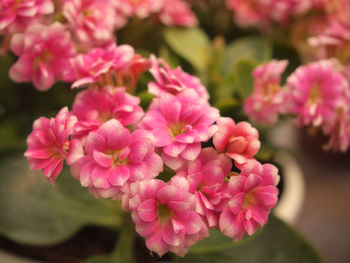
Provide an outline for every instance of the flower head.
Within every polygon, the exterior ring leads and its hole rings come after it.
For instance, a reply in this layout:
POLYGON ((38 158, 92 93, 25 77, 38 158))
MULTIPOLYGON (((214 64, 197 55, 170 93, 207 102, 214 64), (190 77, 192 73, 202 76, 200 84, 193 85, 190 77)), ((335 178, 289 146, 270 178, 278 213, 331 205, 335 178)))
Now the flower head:
POLYGON ((106 86, 100 89, 89 89, 78 93, 73 104, 72 114, 78 118, 78 122, 74 128, 74 137, 82 138, 88 135, 92 131, 97 130, 100 125, 111 119, 117 119, 122 125, 127 126, 134 124, 140 120, 144 113, 142 109, 139 105, 140 99, 125 92, 125 88, 115 88, 106 86))
POLYGON ((224 178, 230 174, 232 166, 232 162, 230 158, 223 154, 219 154, 214 148, 210 147, 208 148, 203 148, 197 159, 193 161, 189 161, 184 169, 178 171, 176 175, 172 178, 171 183, 183 188, 188 185, 188 191, 195 195, 196 201, 195 211, 200 215, 209 227, 218 227, 219 215, 220 210, 215 207, 221 202, 222 195, 222 191, 224 187, 224 178))
POLYGON ((252 94, 248 96, 244 103, 244 107, 245 111, 249 118, 259 123, 265 124, 272 125, 278 120, 278 114, 284 111, 283 110, 284 93, 280 88, 280 83, 281 75, 284 71, 288 63, 286 60, 280 61, 272 60, 272 61, 256 68, 253 72, 254 82, 254 90, 252 94))
POLYGON ((10 77, 17 82, 28 82, 32 81, 36 88, 40 90, 46 90, 50 88, 56 80, 63 80, 65 71, 68 67, 68 61, 75 53, 75 47, 72 41, 69 33, 62 24, 56 22, 48 26, 37 24, 32 25, 23 33, 18 33, 13 36, 11 40, 11 49, 16 55, 20 57, 16 63, 10 68, 10 77))
POLYGON ((226 196, 227 197, 226 206, 220 216, 219 225, 221 231, 226 235, 238 241, 247 233, 251 235, 255 233, 259 225, 263 226, 267 221, 269 212, 277 203, 278 190, 276 186, 279 180, 278 169, 274 166, 270 164, 266 164, 262 165, 258 162, 254 160, 250 160, 243 168, 241 174, 238 176, 232 176, 228 182, 226 196))
POLYGON ((155 153, 154 148, 154 137, 147 131, 140 129, 130 133, 118 120, 112 119, 102 124, 95 132, 90 132, 84 144, 78 139, 73 140, 67 161, 71 168, 73 176, 80 180, 82 186, 89 187, 90 192, 97 197, 121 199, 122 189, 128 183, 157 176, 163 170, 163 164, 160 156, 155 153))
POLYGON ((260 147, 260 142, 258 138, 258 131, 247 122, 240 122, 236 124, 231 118, 224 117, 220 117, 217 121, 218 130, 213 137, 213 142, 215 147, 219 152, 223 152, 234 160, 237 167, 240 168, 250 159, 257 153, 260 147))
POLYGON ((132 210, 132 218, 136 225, 136 231, 146 239, 146 246, 152 251, 154 251, 161 256, 167 252, 171 251, 183 257, 187 253, 188 247, 200 240, 208 236, 208 230, 201 218, 194 210, 195 206, 195 197, 187 191, 174 185, 164 183, 163 181, 154 179, 152 180, 145 180, 139 183, 137 193, 132 199, 134 206, 132 210))
POLYGON ((155 79, 155 81, 148 84, 148 88, 149 92, 159 97, 163 93, 169 93, 175 95, 186 89, 191 89, 195 91, 200 99, 207 100, 209 99, 209 95, 205 87, 203 86, 198 78, 187 73, 183 71, 181 67, 177 67, 176 69, 171 69, 169 65, 162 59, 157 59, 153 54, 151 57, 152 66, 150 71, 155 79))
POLYGON ((98 46, 113 42, 114 40, 115 16, 116 18, 113 8, 112 2, 108 0, 107 1, 89 0, 68 0, 63 2, 62 13, 66 20, 67 19, 69 28, 73 31, 76 38, 84 47, 98 46))
POLYGON ((33 132, 28 137, 27 142, 28 148, 25 154, 32 170, 42 170, 46 178, 52 183, 53 183, 63 168, 63 162, 67 157, 69 146, 69 137, 77 120, 76 117, 70 115, 67 106, 59 112, 55 118, 48 119, 43 117, 36 120, 33 125, 33 132))
POLYGON ((349 87, 348 83, 343 75, 335 70, 332 62, 328 60, 323 60, 318 62, 313 63, 299 67, 295 72, 288 77, 286 86, 287 100, 289 107, 289 111, 297 115, 297 121, 300 126, 310 125, 319 126, 327 121, 327 119, 334 119, 337 107, 343 104, 344 99, 349 92, 349 87))
POLYGON ((161 10, 159 14, 160 19, 165 25, 170 26, 185 26, 189 27, 197 25, 198 22, 196 17, 192 11, 191 10, 189 5, 186 1, 180 0, 164 0, 163 8, 161 10))
POLYGON ((50 0, 24 0, 20 1, 16 0, 5 0, 0 2, 0 32, 4 31, 11 34, 16 32, 23 31, 30 25, 36 22, 40 18, 46 15, 50 14, 54 12, 54 3, 50 0))
POLYGON ((156 146, 162 148, 165 154, 171 157, 181 157, 187 160, 193 160, 199 155, 201 147, 201 142, 207 141, 215 131, 217 127, 213 124, 219 116, 219 111, 211 106, 205 101, 199 99, 195 91, 191 90, 186 90, 175 96, 168 94, 163 94, 154 100, 150 107, 150 111, 146 114, 142 122, 141 126, 150 131, 156 137, 156 146))

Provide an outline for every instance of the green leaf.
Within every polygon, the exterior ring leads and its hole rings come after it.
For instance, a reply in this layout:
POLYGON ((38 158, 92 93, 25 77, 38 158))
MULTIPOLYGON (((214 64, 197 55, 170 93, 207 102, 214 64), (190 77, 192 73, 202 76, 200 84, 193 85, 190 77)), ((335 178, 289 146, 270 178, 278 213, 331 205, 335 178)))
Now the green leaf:
POLYGON ((135 225, 131 220, 129 214, 126 214, 124 219, 123 226, 119 235, 117 244, 113 252, 109 255, 103 255, 93 256, 89 258, 85 263, 126 263, 124 262, 131 263, 136 263, 134 247, 135 237, 136 232, 135 231, 135 225))
POLYGON ((121 262, 116 260, 113 256, 109 255, 97 255, 99 256, 95 256, 89 257, 86 261, 85 259, 84 263, 123 263, 121 262))
POLYGON ((96 200, 85 191, 78 183, 73 180, 66 170, 64 174, 60 174, 57 183, 57 187, 51 185, 44 177, 41 172, 30 171, 27 162, 24 157, 18 153, 12 154, 4 153, 8 156, 2 158, 0 162, 0 233, 13 240, 22 243, 34 245, 46 245, 55 244, 67 239, 82 227, 87 224, 95 224, 114 227, 120 224, 121 220, 121 215, 120 208, 111 201, 101 200, 96 200), (61 190, 67 187, 64 191, 61 190))
POLYGON ((259 62, 263 62, 270 59, 272 55, 272 48, 270 44, 266 39, 259 37, 249 37, 245 38, 242 38, 233 42, 227 46, 226 50, 224 51, 222 64, 221 68, 222 74, 226 75, 231 73, 235 66, 238 61, 242 59, 247 59, 254 60, 259 62))
POLYGON ((177 258, 172 261, 174 263, 190 263, 194 262, 209 263, 297 263, 321 263, 322 260, 310 244, 309 244, 297 233, 293 229, 277 218, 271 215, 267 224, 259 233, 236 244, 230 239, 220 236, 220 233, 216 233, 207 240, 202 241, 192 248, 184 258, 177 258))
POLYGON ((139 92, 137 95, 140 99, 141 100, 140 103, 141 107, 145 110, 147 110, 147 109, 151 103, 154 97, 154 95, 150 93, 146 90, 146 91, 139 92))
POLYGON ((253 92, 253 88, 254 80, 252 74, 252 72, 257 65, 258 67, 258 63, 254 61, 245 59, 242 59, 238 61, 237 62, 234 70, 238 93, 244 99, 248 96, 253 92))
POLYGON ((194 27, 195 28, 169 28, 165 30, 164 35, 166 43, 179 55, 185 59, 193 65, 198 71, 202 72, 206 70, 208 66, 211 56, 211 46, 210 41, 208 37, 205 32, 198 28, 194 27))
POLYGON ((179 64, 179 59, 167 46, 163 45, 162 45, 159 50, 159 57, 163 58, 168 64, 171 68, 176 68, 179 64))

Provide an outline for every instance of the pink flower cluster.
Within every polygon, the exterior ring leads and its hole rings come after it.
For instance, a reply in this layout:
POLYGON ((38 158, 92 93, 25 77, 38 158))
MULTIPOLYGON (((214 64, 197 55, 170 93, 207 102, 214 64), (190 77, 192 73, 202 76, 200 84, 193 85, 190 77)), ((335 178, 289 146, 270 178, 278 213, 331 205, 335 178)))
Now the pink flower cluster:
POLYGON ((77 73, 74 86, 84 85, 88 88, 78 93, 73 104, 73 110, 69 112, 67 108, 62 109, 55 118, 47 119, 42 117, 34 123, 33 131, 28 138, 28 148, 25 154, 32 169, 42 170, 46 177, 53 183, 62 168, 64 161, 69 165, 73 176, 97 198, 109 198, 120 201, 124 209, 130 212, 138 233, 145 238, 147 247, 161 256, 169 251, 184 256, 192 245, 209 235, 209 229, 215 227, 236 241, 247 235, 254 234, 259 225, 263 226, 267 222, 269 213, 276 204, 278 192, 276 186, 279 180, 278 169, 270 164, 261 164, 253 158, 260 148, 260 143, 257 130, 246 122, 235 123, 231 118, 220 117, 219 111, 208 103, 209 96, 199 79, 184 72, 180 67, 172 69, 163 61, 153 56, 148 60, 135 55, 129 46, 115 46, 91 51, 91 54, 77 58, 75 69, 77 73), (128 93, 124 82, 108 82, 111 71, 114 75, 112 79, 118 78, 118 72, 129 72, 135 57, 149 66, 155 80, 148 84, 149 91, 155 95, 146 113, 139 105, 140 99, 128 93), (202 147, 211 139, 214 147, 202 147), (240 173, 232 172, 233 164, 237 169, 240 173))
MULTIPOLYGON (((106 46, 112 47, 115 42, 115 31, 120 29, 126 24, 128 19, 135 16, 143 19, 152 16, 159 17, 154 22, 160 21, 167 26, 193 26, 197 24, 197 19, 190 9, 190 5, 183 0, 103 0, 65 0, 61 1, 45 0, 6 0, 0 2, 0 35, 3 41, 0 53, 5 55, 9 48, 19 58, 11 69, 10 76, 15 82, 32 82, 38 90, 47 90, 57 81, 73 81, 67 69, 72 62, 74 68, 81 74, 89 74, 82 72, 88 68, 79 69, 81 63, 89 63, 99 57, 103 60, 117 59, 118 54, 112 54, 115 50, 111 48, 104 50, 106 46)), ((91 75, 99 74, 104 70, 97 65, 89 65, 93 67, 91 75)), ((134 58, 132 70, 134 74, 138 73, 138 58, 134 58)), ((123 57, 118 59, 127 59, 130 52, 123 57)))
POLYGON ((322 60, 305 65, 300 66, 288 77, 285 86, 280 88, 279 84, 281 75, 287 65, 287 61, 272 61, 256 68, 253 72, 253 76, 255 80, 253 93, 245 100, 244 105, 246 113, 250 118, 258 123, 272 125, 278 120, 278 113, 287 114, 291 114, 296 116, 296 122, 299 127, 312 126, 322 129, 323 133, 331 138, 326 148, 331 148, 345 152, 350 147, 350 120, 349 122, 350 110, 349 106, 350 98, 350 89, 349 82, 344 73, 340 64, 332 60, 322 60))
POLYGON ((234 19, 237 24, 243 27, 256 26, 261 28, 268 27, 273 23, 283 24, 286 25, 290 21, 292 17, 303 14, 310 10, 313 5, 313 0, 302 0, 304 1, 296 0, 252 0, 248 1, 244 0, 227 0, 227 7, 234 12, 234 19))

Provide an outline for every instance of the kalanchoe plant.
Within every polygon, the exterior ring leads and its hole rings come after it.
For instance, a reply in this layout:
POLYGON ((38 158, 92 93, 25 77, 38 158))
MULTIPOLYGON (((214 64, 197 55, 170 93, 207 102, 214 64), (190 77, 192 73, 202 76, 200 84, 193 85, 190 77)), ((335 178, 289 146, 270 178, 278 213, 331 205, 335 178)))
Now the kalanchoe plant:
MULTIPOLYGON (((153 54, 150 60, 142 59, 141 69, 149 68, 155 79, 148 84, 149 90, 155 96, 145 113, 139 105, 140 99, 126 92, 128 87, 116 86, 133 65, 135 55, 131 46, 109 46, 92 52, 97 56, 81 57, 81 61, 87 63, 79 65, 72 87, 85 87, 86 89, 78 93, 70 113, 67 108, 62 109, 56 117, 49 120, 43 117, 35 122, 32 133, 28 138, 28 149, 25 154, 32 169, 41 170, 52 184, 62 169, 64 160, 70 166, 72 175, 97 198, 108 198, 123 202, 123 208, 131 213, 137 232, 146 239, 146 246, 161 256, 168 251, 184 256, 190 246, 202 239, 208 237, 210 228, 217 228, 226 235, 238 241, 247 234, 251 235, 255 233, 259 225, 265 225, 270 211, 276 205, 278 192, 276 186, 279 180, 278 169, 271 164, 261 164, 253 158, 260 146, 258 131, 246 122, 235 123, 231 118, 220 117, 219 111, 208 103, 209 97, 204 87, 197 78, 186 73, 179 67, 173 71, 163 60, 158 60, 153 54), (170 180, 162 180, 161 172, 165 170, 171 174, 170 180), (203 143, 213 139, 215 147, 203 147, 203 143), (236 167, 242 173, 232 172, 233 160, 236 167), (91 70, 91 65, 96 65, 96 71, 91 70)), ((132 83, 136 83, 140 74, 128 74, 132 83)), ((78 63, 72 59, 73 67, 78 63)))
MULTIPOLYGON (((274 163, 275 146, 267 138, 268 128, 275 125, 282 118, 293 117, 297 126, 316 128, 330 138, 324 149, 346 152, 350 146, 350 51, 350 0, 113 0, 0 0, 0 29, 1 53, 8 62, 7 72, 13 82, 30 83, 38 90, 21 90, 20 99, 27 100, 27 93, 34 94, 37 99, 19 103, 28 107, 39 106, 32 112, 26 110, 17 120, 31 122, 45 111, 58 113, 51 118, 41 117, 34 122, 31 134, 27 123, 21 127, 22 139, 27 135, 27 149, 24 154, 31 170, 40 171, 55 188, 45 182, 22 187, 32 196, 31 187, 50 187, 50 191, 33 191, 35 205, 38 192, 49 195, 48 200, 58 200, 57 221, 38 216, 40 220, 54 221, 49 229, 54 228, 50 245, 65 240, 82 226, 93 224, 118 228, 118 240, 112 258, 102 256, 106 262, 136 262, 131 252, 140 239, 151 255, 158 254, 162 260, 172 259, 176 262, 200 262, 205 257, 209 262, 219 248, 237 247, 221 258, 244 262, 254 252, 259 261, 262 253, 289 262, 289 255, 302 256, 293 262, 321 262, 306 243, 309 258, 294 244, 281 252, 278 245, 267 252, 266 247, 280 242, 279 227, 294 239, 300 239, 270 213, 278 202, 280 173, 274 163), (247 244, 249 253, 243 252, 243 260, 234 254, 247 244), (67 226, 59 221, 61 213, 68 218, 67 226), (279 53, 284 47, 293 54, 279 53), (75 195, 71 204, 66 195, 75 195), (258 249, 249 249, 257 243, 258 249)), ((2 222, 12 222, 14 209, 0 215, 0 232, 17 241, 31 242, 27 229, 6 232, 1 226, 2 222)), ((6 187, 10 177, 0 176, 0 186, 6 194, 17 187, 6 187)), ((12 136, 12 130, 4 132, 0 123, 0 139, 12 136)), ((0 160, 0 171, 9 170, 8 165, 0 160)), ((48 206, 56 217, 55 205, 47 201, 48 206)), ((0 101, 0 118, 4 115, 2 105, 6 97, 0 101)), ((0 197, 0 207, 17 207, 12 204, 3 205, 0 197)), ((26 85, 10 83, 17 89, 26 85)), ((39 245, 44 235, 34 241, 39 245)))

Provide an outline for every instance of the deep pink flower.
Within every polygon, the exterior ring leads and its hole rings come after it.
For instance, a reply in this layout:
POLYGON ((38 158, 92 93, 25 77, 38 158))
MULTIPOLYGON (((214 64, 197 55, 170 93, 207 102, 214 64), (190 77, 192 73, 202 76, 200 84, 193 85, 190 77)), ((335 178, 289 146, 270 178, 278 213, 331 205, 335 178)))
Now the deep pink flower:
POLYGON ((2 0, 0 3, 0 32, 5 31, 11 34, 17 32, 22 31, 37 20, 39 18, 46 15, 54 13, 54 3, 50 0, 24 0, 20 1, 16 0, 2 0))
POLYGON ((28 82, 32 81, 35 87, 40 90, 47 90, 53 85, 56 80, 63 80, 63 76, 65 71, 68 66, 68 61, 75 53, 75 47, 72 41, 69 33, 62 24, 56 22, 48 26, 36 24, 31 26, 23 33, 18 33, 13 36, 11 40, 11 49, 16 55, 20 57, 16 63, 10 68, 10 78, 17 82, 28 82))
POLYGON ((193 160, 199 155, 201 148, 201 143, 206 141, 216 132, 216 126, 213 124, 219 116, 219 111, 215 108, 211 107, 207 102, 199 99, 197 93, 191 89, 187 89, 175 96, 164 93, 158 98, 154 99, 150 107, 149 111, 145 116, 142 122, 142 127, 150 131, 156 137, 156 146, 162 148, 164 153, 172 157, 181 157, 187 160, 193 160))
POLYGON ((310 125, 319 126, 325 122, 326 119, 335 119, 336 108, 342 105, 345 97, 349 94, 349 86, 345 77, 334 69, 334 65, 333 61, 324 60, 317 62, 306 65, 301 66, 293 73, 288 77, 286 87, 287 101, 290 112, 297 115, 297 123, 301 126, 310 125))
POLYGON ((154 137, 147 131, 139 129, 131 133, 117 120, 111 119, 100 126, 96 132, 91 132, 88 136, 84 145, 77 139, 73 139, 72 144, 67 161, 67 164, 71 165, 71 171, 74 177, 80 180, 82 186, 89 187, 90 192, 97 197, 121 199, 122 191, 123 186, 134 181, 156 177, 163 169, 163 164, 160 156, 155 153, 154 148, 154 137))
POLYGON ((236 124, 231 118, 224 117, 220 117, 217 121, 218 130, 213 137, 213 142, 215 147, 219 152, 223 152, 234 160, 237 167, 240 168, 250 159, 257 153, 260 147, 260 143, 259 138, 258 131, 247 122, 240 122, 236 124))
POLYGON ((69 28, 73 31, 76 38, 84 47, 89 47, 98 46, 113 42, 115 41, 114 30, 116 22, 114 9, 111 1, 107 0, 102 1, 96 0, 67 0, 63 2, 62 13, 65 19, 67 19, 69 28))
POLYGON ((250 119, 258 123, 269 125, 273 125, 278 119, 278 114, 284 111, 283 105, 284 101, 284 94, 280 87, 281 76, 287 66, 288 61, 284 60, 280 61, 273 60, 258 67, 253 71, 254 83, 254 90, 252 94, 248 96, 244 102, 244 108, 246 113, 250 119))
POLYGON ((201 83, 199 79, 195 76, 193 76, 183 71, 181 67, 177 67, 176 69, 171 69, 169 65, 162 59, 158 59, 153 54, 151 57, 152 66, 150 70, 149 70, 152 74, 156 81, 148 83, 148 88, 149 92, 159 97, 163 92, 168 93, 175 95, 186 89, 193 89, 198 95, 200 99, 209 100, 209 95, 205 87, 201 83))
POLYGON ((77 80, 72 84, 72 88, 80 87, 89 85, 106 86, 104 85, 119 86, 124 86, 132 90, 135 89, 136 84, 141 73, 147 70, 150 65, 149 61, 134 53, 134 50, 131 46, 127 45, 116 46, 114 43, 105 48, 98 48, 92 49, 89 53, 77 55, 74 59, 71 60, 71 67, 66 75, 66 80, 68 81, 77 80))
POLYGON ((208 230, 201 218, 194 210, 195 206, 195 197, 187 191, 174 185, 167 184, 160 180, 152 179, 154 180, 145 180, 139 183, 137 195, 132 198, 133 207, 132 212, 132 218, 136 225, 136 231, 146 239, 146 245, 148 249, 155 252, 161 256, 170 250, 178 255, 183 256, 187 253, 188 248, 198 241, 208 236, 208 230))
POLYGON ((91 89, 85 90, 77 94, 73 105, 72 114, 78 118, 78 122, 74 128, 74 136, 78 136, 80 138, 87 136, 92 131, 97 130, 100 125, 113 118, 118 120, 122 125, 126 126, 134 124, 140 120, 144 113, 142 109, 139 105, 140 99, 125 92, 125 88, 104 87, 100 89, 91 89))
POLYGON ((214 148, 210 147, 211 148, 204 148, 196 160, 188 162, 187 166, 176 174, 171 180, 172 184, 177 185, 183 188, 186 186, 186 180, 188 183, 188 191, 194 194, 196 198, 196 202, 195 211, 202 216, 203 219, 209 227, 217 227, 219 220, 219 212, 216 206, 220 203, 222 196, 222 190, 224 186, 224 178, 230 174, 232 166, 232 162, 230 158, 223 154, 219 154, 214 148))
POLYGON ((231 177, 228 183, 226 196, 227 196, 226 206, 220 216, 219 226, 221 231, 226 235, 233 238, 235 241, 239 241, 247 232, 250 236, 255 233, 259 225, 263 226, 267 221, 269 212, 277 203, 278 190, 276 186, 279 180, 278 169, 274 166, 270 164, 266 164, 262 165, 258 162, 254 160, 249 160, 242 170, 241 175, 231 177))
POLYGON ((67 106, 59 112, 55 118, 48 119, 43 117, 36 120, 33 125, 33 132, 28 137, 27 142, 28 148, 25 154, 32 170, 42 170, 46 178, 52 183, 54 182, 63 167, 63 162, 67 157, 69 145, 69 137, 72 132, 74 124, 77 122, 76 117, 70 115, 67 106))
POLYGON ((192 11, 191 12, 190 6, 186 1, 180 0, 164 0, 163 8, 161 10, 159 14, 161 22, 168 26, 182 26, 191 27, 197 25, 198 21, 196 17, 192 11))

